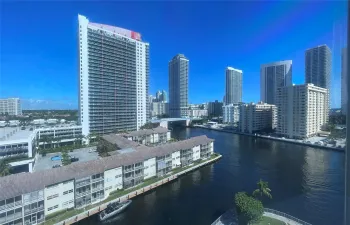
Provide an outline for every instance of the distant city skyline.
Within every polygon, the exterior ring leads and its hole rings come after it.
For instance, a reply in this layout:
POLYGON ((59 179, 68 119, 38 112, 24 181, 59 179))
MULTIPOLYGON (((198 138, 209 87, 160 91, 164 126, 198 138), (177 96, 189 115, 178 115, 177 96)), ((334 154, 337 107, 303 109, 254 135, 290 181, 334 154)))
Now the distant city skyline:
POLYGON ((243 88, 243 102, 256 102, 260 100, 260 64, 287 59, 293 60, 293 83, 302 85, 305 81, 304 55, 306 49, 325 44, 329 46, 332 52, 331 99, 331 107, 340 107, 341 79, 341 50, 346 39, 346 2, 339 2, 321 2, 316 5, 311 2, 247 2, 205 3, 184 2, 178 3, 128 3, 110 2, 103 4, 92 3, 83 5, 76 3, 56 2, 10 2, 2 3, 1 16, 3 33, 2 31, 0 98, 17 97, 21 99, 23 109, 78 109, 76 72, 78 67, 76 58, 78 46, 76 40, 77 13, 88 15, 91 20, 140 32, 152 46, 150 53, 150 87, 149 94, 163 89, 168 92, 167 65, 169 58, 182 51, 191 61, 189 72, 189 103, 200 103, 221 99, 225 92, 225 78, 222 73, 223 69, 230 65, 244 71, 243 88), (148 22, 137 19, 129 19, 129 8, 141 18, 149 18, 148 22), (182 17, 178 18, 178 13, 164 15, 159 12, 168 9, 181 13, 182 17), (253 13, 250 7, 258 7, 269 14, 253 13), (116 15, 113 9, 117 7, 125 9, 116 15), (227 16, 231 8, 236 8, 231 17, 227 16), (214 28, 210 23, 214 19, 219 21, 214 28), (60 33, 60 37, 53 37, 51 33, 60 33), (36 14, 38 7, 45 13, 36 14), (235 30, 242 30, 241 35, 237 36, 235 30), (193 18, 193 8, 199 9, 193 18), (207 54, 203 54, 203 45, 206 49, 207 54), (159 22, 159 17, 164 18, 163 22, 159 22), (49 21, 47 17, 57 18, 49 21), (27 35, 20 35, 19 30, 27 35), (20 19, 17 14, 23 15, 20 19), (149 24, 153 24, 151 30, 149 24), (26 26, 30 22, 31 26, 26 26))

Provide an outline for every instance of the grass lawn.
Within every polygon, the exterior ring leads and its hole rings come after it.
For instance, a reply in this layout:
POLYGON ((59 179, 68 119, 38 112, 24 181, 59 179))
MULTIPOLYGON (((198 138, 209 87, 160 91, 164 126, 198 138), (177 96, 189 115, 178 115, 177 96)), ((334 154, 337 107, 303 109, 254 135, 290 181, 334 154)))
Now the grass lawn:
POLYGON ((257 223, 253 224, 256 225, 285 225, 285 223, 279 220, 269 217, 267 217, 263 216, 261 221, 257 223))

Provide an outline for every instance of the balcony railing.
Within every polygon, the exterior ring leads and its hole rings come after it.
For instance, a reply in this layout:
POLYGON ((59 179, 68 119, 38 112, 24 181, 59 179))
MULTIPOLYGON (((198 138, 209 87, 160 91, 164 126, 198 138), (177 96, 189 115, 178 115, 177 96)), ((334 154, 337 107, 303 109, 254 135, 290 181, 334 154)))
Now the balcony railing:
POLYGON ((95 192, 99 191, 104 189, 104 185, 99 185, 93 188, 92 189, 92 193, 95 192))
POLYGON ((92 182, 96 182, 104 180, 104 177, 100 177, 98 178, 92 179, 92 182))
POLYGON ((77 198, 87 195, 91 194, 90 190, 88 191, 82 192, 80 193, 76 192, 76 196, 77 198))
POLYGON ((24 210, 24 213, 25 215, 33 213, 44 210, 44 205, 41 206, 33 209, 30 209, 24 210))
POLYGON ((131 177, 124 177, 124 181, 126 181, 134 179, 134 176, 129 176, 131 177))
POLYGON ((81 182, 76 184, 76 188, 78 188, 84 186, 90 185, 90 181, 83 181, 85 182, 81 182))

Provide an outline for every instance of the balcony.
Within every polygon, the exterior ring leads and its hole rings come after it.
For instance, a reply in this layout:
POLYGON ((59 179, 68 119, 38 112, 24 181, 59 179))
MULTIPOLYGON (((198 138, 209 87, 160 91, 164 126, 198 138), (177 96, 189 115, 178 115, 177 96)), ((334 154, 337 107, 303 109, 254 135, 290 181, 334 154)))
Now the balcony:
POLYGON ((88 181, 81 182, 76 184, 76 189, 80 187, 90 185, 90 180, 88 181))
POLYGON ((124 182, 125 181, 128 181, 134 179, 134 176, 130 176, 128 177, 123 177, 124 182))
POLYGON ((25 209, 24 211, 24 215, 26 215, 30 214, 44 210, 44 205, 41 206, 33 209, 25 209))
POLYGON ((94 179, 92 179, 92 183, 98 182, 99 181, 103 181, 104 179, 104 177, 102 176, 94 179))
POLYGON ((104 185, 97 185, 97 186, 92 188, 92 193, 102 190, 104 190, 104 185))
POLYGON ((84 192, 78 193, 76 191, 76 198, 79 198, 84 196, 92 194, 91 193, 91 191, 89 190, 84 192))

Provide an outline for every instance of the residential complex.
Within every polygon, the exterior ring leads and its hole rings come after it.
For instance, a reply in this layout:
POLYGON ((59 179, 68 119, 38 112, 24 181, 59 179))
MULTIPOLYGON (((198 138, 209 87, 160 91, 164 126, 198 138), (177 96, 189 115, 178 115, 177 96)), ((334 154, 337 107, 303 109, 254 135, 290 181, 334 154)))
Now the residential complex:
MULTIPOLYGON (((203 136, 198 136, 186 140, 153 147, 144 146, 126 139, 126 140, 137 145, 124 145, 129 150, 118 154, 114 154, 109 157, 83 162, 74 163, 63 167, 31 173, 23 173, 6 176, 0 178, 0 224, 35 224, 44 222, 46 217, 54 213, 66 210, 72 208, 81 208, 105 200, 111 192, 122 189, 126 189, 140 184, 145 180, 154 177, 161 177, 170 173, 174 168, 186 166, 200 160, 209 158, 213 152, 213 140, 203 136)), ((111 134, 102 136, 105 141, 109 142, 113 145, 119 142, 128 143, 120 139, 125 139, 119 135, 111 134)))
POLYGON ((341 106, 342 114, 345 115, 346 115, 347 111, 347 101, 348 101, 347 97, 348 93, 347 88, 347 48, 343 48, 342 50, 341 57, 341 106))
POLYGON ((223 117, 223 123, 228 124, 235 126, 238 126, 240 117, 240 105, 238 104, 230 104, 222 107, 223 117))
POLYGON ((223 102, 219 102, 218 100, 215 100, 215 102, 209 102, 208 105, 208 116, 213 117, 218 117, 223 116, 223 102))
POLYGON ((276 104, 275 96, 276 97, 277 88, 285 86, 289 86, 292 85, 292 60, 286 60, 284 61, 280 61, 261 65, 260 72, 260 95, 261 101, 270 104, 276 104))
POLYGON ((172 58, 172 59, 169 63, 169 111, 170 117, 176 118, 183 117, 187 117, 188 101, 188 87, 189 65, 189 60, 182 54, 178 54, 172 58))
POLYGON ((0 159, 10 157, 15 157, 21 156, 23 162, 17 162, 16 165, 21 165, 28 164, 28 168, 29 172, 32 172, 34 161, 32 160, 28 161, 28 159, 32 159, 36 154, 37 149, 39 146, 50 145, 52 146, 74 144, 73 143, 76 139, 81 137, 82 133, 82 126, 65 126, 60 126, 46 128, 42 128, 31 130, 27 129, 23 130, 18 127, 8 127, 0 128, 0 159))
POLYGON ((154 102, 150 103, 151 116, 154 117, 158 116, 169 115, 169 103, 165 102, 154 102))
POLYGON ((146 123, 149 111, 148 108, 149 66, 149 44, 142 41, 139 33, 121 28, 107 25, 90 22, 86 17, 79 15, 78 49, 79 55, 79 122, 81 123, 83 135, 87 136, 91 133, 103 134, 110 133, 116 130, 137 130, 146 123))
POLYGON ((231 67, 227 67, 226 70, 226 80, 225 103, 226 105, 231 104, 239 103, 242 102, 242 70, 235 69, 231 67))
POLYGON ((171 134, 169 130, 166 128, 161 127, 157 127, 152 129, 140 130, 131 132, 123 134, 118 134, 128 139, 129 140, 142 144, 146 145, 159 144, 168 142, 171 138, 171 134))
POLYGON ((208 110, 206 109, 189 109, 188 112, 188 117, 193 118, 199 118, 208 117, 208 110))
POLYGON ((289 138, 296 138, 301 139, 316 135, 320 131, 322 126, 328 122, 329 107, 327 99, 328 99, 328 90, 324 88, 318 87, 312 84, 304 84, 302 85, 297 85, 279 88, 277 92, 278 123, 277 129, 277 133, 282 136, 285 136, 289 138))
POLYGON ((13 115, 15 116, 22 115, 22 113, 21 102, 19 98, 8 98, 6 99, 0 99, 0 115, 13 115))
POLYGON ((264 130, 270 131, 276 128, 277 122, 277 110, 275 105, 259 102, 257 103, 242 104, 240 105, 239 120, 239 129, 241 132, 252 133, 264 130))

